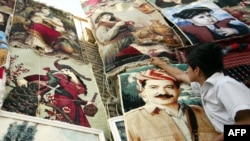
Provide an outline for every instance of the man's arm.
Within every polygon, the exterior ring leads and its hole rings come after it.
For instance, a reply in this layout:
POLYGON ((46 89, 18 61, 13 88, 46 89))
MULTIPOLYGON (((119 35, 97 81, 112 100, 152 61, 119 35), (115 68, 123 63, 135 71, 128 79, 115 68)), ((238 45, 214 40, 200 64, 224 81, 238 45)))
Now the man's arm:
POLYGON ((238 125, 250 125, 250 109, 245 109, 247 110, 241 110, 236 113, 235 120, 235 124, 238 125))
POLYGON ((167 72, 169 74, 179 81, 189 84, 190 84, 190 80, 187 74, 183 71, 177 68, 173 67, 169 65, 165 62, 161 61, 158 57, 152 57, 150 61, 151 63, 152 64, 157 66, 161 68, 167 72))
MULTIPOLYGON (((241 110, 236 113, 235 120, 235 125, 250 125, 250 110, 248 109, 244 110, 241 110)), ((224 139, 224 135, 223 133, 221 134, 214 139, 212 140, 215 141, 223 141, 224 139)))

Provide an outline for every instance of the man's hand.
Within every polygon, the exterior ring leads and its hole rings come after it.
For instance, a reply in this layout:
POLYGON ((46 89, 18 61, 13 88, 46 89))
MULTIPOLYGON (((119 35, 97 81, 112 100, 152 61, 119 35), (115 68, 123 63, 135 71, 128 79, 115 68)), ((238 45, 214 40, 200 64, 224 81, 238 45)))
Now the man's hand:
POLYGON ((157 66, 161 66, 163 64, 167 64, 160 59, 161 58, 155 57, 151 57, 150 62, 152 64, 157 66))
POLYGON ((223 36, 228 36, 236 34, 238 34, 238 31, 237 30, 233 28, 228 28, 222 27, 216 30, 219 34, 225 35, 223 36))

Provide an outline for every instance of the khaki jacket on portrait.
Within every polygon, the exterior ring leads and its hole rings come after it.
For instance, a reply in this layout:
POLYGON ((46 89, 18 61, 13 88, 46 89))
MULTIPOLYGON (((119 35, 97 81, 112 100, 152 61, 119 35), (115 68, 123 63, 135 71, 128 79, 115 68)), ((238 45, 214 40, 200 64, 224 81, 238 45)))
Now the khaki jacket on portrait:
MULTIPOLYGON (((141 107, 134 110, 125 113, 124 118, 126 131, 128 140, 131 141, 185 141, 185 138, 172 119, 167 113, 162 110, 155 112, 150 113, 143 107, 141 107)), ((198 127, 198 131, 199 141, 209 141, 219 135, 215 130, 210 122, 206 116, 203 109, 201 107, 197 106, 190 106, 194 112, 196 116, 198 127)), ((192 132, 190 125, 190 123, 188 123, 190 131, 192 132)), ((189 118, 188 114, 186 118, 189 118)), ((187 110, 185 113, 187 114, 187 110)))

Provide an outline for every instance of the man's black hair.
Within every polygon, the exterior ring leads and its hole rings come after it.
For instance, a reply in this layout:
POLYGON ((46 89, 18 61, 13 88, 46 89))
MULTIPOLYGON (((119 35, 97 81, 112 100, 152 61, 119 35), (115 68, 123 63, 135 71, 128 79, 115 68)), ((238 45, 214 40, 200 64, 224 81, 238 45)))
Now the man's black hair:
POLYGON ((206 42, 208 43, 197 44, 199 45, 194 46, 187 50, 186 55, 185 53, 187 62, 192 69, 194 69, 197 67, 199 67, 207 78, 211 76, 212 74, 216 72, 220 72, 224 70, 223 57, 222 48, 219 44, 211 42, 206 42))
POLYGON ((195 7, 193 8, 185 9, 178 13, 173 14, 173 18, 174 17, 185 19, 190 19, 199 14, 206 12, 211 12, 212 10, 210 8, 206 7, 195 7))
POLYGON ((102 16, 106 15, 110 15, 111 17, 110 21, 115 21, 116 19, 114 16, 114 14, 110 12, 102 12, 102 14, 101 12, 95 20, 95 23, 99 23, 100 20, 102 16))

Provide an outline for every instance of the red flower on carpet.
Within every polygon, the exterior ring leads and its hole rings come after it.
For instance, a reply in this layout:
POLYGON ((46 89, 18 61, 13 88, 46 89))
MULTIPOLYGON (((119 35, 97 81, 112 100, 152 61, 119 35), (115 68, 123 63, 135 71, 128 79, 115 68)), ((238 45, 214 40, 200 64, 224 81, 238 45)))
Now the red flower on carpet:
POLYGON ((64 107, 62 108, 65 113, 70 113, 71 111, 72 110, 68 107, 64 107))

